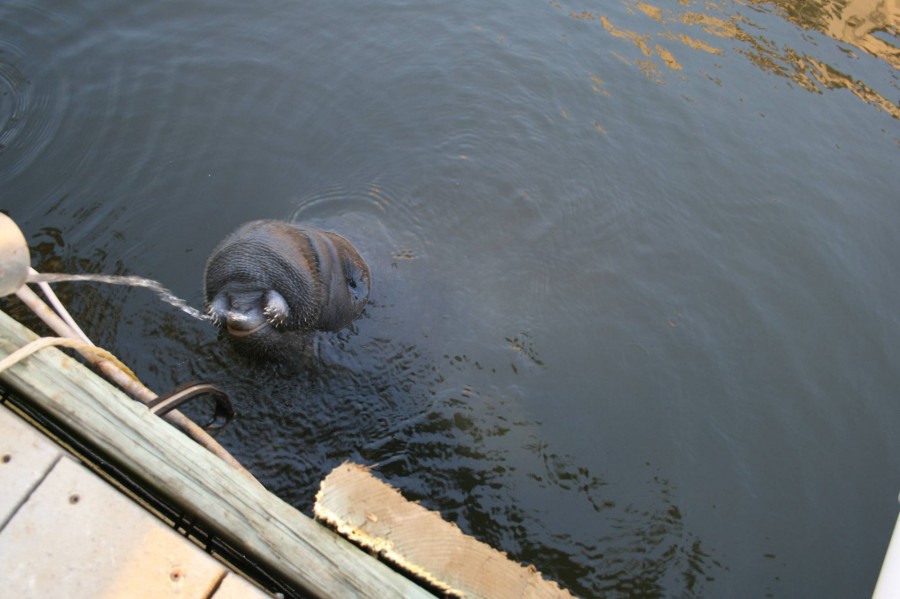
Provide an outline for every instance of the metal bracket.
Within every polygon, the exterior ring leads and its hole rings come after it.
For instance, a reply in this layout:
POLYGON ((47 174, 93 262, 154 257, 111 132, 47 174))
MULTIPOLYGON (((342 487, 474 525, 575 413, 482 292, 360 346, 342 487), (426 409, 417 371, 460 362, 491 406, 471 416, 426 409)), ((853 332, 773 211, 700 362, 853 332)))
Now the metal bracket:
POLYGON ((215 401, 215 412, 213 418, 202 427, 209 431, 219 431, 229 424, 236 414, 228 397, 223 391, 211 384, 199 382, 191 382, 180 386, 168 393, 160 396, 146 404, 152 413, 162 416, 186 402, 201 396, 209 396, 215 401), (219 420, 225 420, 219 424, 219 420))

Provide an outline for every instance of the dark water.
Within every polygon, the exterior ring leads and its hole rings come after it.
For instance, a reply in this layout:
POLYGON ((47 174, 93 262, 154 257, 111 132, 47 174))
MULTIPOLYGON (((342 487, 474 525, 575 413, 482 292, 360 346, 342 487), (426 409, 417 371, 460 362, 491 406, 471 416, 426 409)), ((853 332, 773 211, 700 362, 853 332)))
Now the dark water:
POLYGON ((159 301, 146 290, 76 283, 58 285, 58 291, 95 342, 114 351, 158 392, 197 377, 228 388, 241 414, 221 439, 270 489, 308 513, 320 478, 345 458, 376 465, 378 475, 475 535, 583 596, 864 597, 871 593, 897 512, 900 487, 900 275, 900 121, 896 6, 881 15, 862 2, 464 2, 26 2, 0 2, 0 204, 26 232, 36 267, 43 271, 141 275, 159 280, 195 306, 201 303, 201 271, 208 252, 231 229, 251 218, 282 218, 332 228, 358 243, 373 270, 372 302, 353 329, 320 338, 321 363, 298 377, 245 362, 217 339, 214 330, 159 301))

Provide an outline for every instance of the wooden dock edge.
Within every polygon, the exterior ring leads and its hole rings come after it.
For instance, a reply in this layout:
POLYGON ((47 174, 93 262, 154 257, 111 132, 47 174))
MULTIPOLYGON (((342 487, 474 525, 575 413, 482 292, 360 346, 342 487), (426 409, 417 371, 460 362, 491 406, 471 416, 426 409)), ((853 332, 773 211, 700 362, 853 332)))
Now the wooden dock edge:
MULTIPOLYGON (((1 380, 56 419, 65 422, 105 454, 115 457, 119 464, 152 490, 174 501, 211 531, 262 564, 300 591, 321 597, 434 597, 427 591, 234 470, 78 362, 55 348, 44 349, 0 374, 1 380)), ((0 359, 38 337, 0 310, 0 359)))

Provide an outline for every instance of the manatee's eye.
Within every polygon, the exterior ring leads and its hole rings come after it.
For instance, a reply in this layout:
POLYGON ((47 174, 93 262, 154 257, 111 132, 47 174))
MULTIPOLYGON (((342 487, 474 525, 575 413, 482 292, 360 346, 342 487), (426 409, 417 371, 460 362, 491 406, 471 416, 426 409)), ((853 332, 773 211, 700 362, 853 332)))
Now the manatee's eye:
POLYGON ((348 278, 347 281, 347 283, 350 287, 355 289, 357 286, 356 280, 352 278, 348 278))

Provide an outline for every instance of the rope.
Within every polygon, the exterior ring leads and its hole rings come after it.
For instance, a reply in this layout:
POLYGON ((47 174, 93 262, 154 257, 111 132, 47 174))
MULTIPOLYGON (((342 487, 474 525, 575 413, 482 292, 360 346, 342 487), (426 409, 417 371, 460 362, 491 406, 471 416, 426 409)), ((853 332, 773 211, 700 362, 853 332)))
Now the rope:
POLYGON ((32 341, 0 360, 0 373, 38 351, 47 347, 56 346, 67 347, 78 350, 82 355, 89 353, 101 359, 111 362, 133 380, 138 381, 135 373, 111 353, 104 349, 77 339, 61 337, 43 337, 32 341))

